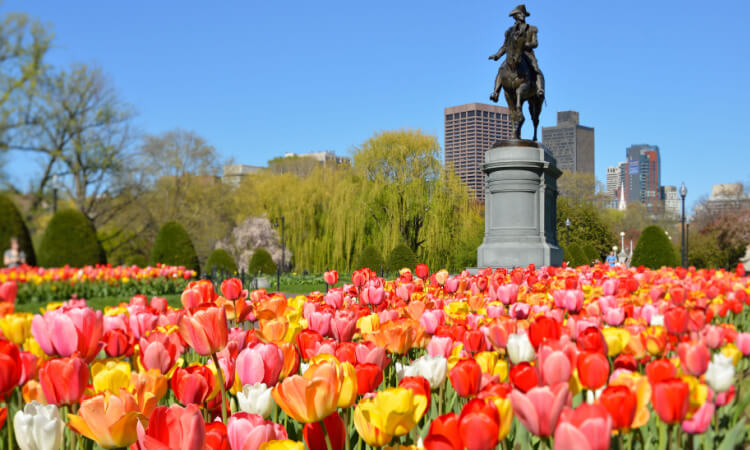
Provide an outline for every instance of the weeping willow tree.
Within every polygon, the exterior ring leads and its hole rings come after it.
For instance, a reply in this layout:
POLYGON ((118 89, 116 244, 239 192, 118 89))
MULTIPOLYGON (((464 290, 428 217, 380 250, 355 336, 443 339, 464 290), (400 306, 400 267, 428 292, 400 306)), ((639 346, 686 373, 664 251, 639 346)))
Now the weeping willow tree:
POLYGON ((418 255, 420 261, 435 267, 450 267, 465 235, 475 235, 477 220, 481 220, 481 210, 470 200, 465 187, 452 173, 443 169, 439 160, 439 148, 436 138, 414 130, 398 130, 378 133, 354 150, 354 166, 317 166, 306 175, 287 173, 280 174, 269 171, 254 175, 235 191, 237 222, 250 215, 265 215, 273 220, 284 215, 286 227, 286 242, 294 256, 295 270, 321 271, 325 269, 352 270, 358 255, 367 245, 373 245, 386 255, 395 245, 406 244, 418 255))

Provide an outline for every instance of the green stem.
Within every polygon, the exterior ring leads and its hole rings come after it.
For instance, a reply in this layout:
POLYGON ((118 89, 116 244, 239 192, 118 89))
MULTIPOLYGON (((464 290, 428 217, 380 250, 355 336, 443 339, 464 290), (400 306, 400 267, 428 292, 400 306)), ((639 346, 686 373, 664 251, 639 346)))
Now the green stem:
POLYGON ((330 438, 323 420, 321 420, 320 423, 323 431, 326 444, 326 448, 329 450, 333 450, 333 447, 331 443, 330 438))
POLYGON ((348 431, 351 429, 351 408, 346 408, 344 411, 344 422, 346 427, 345 434, 345 450, 350 450, 351 446, 351 444, 348 431))
MULTIPOLYGON (((77 433, 73 432, 71 434, 71 438, 69 443, 69 447, 71 450, 75 450, 78 438, 77 433)), ((70 404, 70 410, 71 414, 76 414, 77 410, 76 404, 72 404, 71 406, 70 404)))
POLYGON ((11 413, 11 406, 9 401, 6 401, 6 419, 7 429, 8 433, 7 438, 8 449, 12 449, 13 447, 13 417, 11 413))
POLYGON ((437 410, 438 416, 439 416, 443 414, 443 401, 445 384, 445 380, 440 386, 438 392, 438 412, 437 410))
POLYGON ((223 371, 219 363, 216 353, 212 353, 212 359, 216 368, 219 379, 220 386, 222 399, 221 400, 221 405, 222 421, 225 425, 227 421, 226 400, 226 392, 224 380, 223 371))

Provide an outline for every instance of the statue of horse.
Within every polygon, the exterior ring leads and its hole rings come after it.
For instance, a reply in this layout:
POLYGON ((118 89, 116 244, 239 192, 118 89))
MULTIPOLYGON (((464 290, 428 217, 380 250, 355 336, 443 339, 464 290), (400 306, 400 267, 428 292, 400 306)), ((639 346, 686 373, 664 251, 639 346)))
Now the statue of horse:
POLYGON ((495 90, 490 98, 494 102, 498 101, 500 90, 504 91, 511 118, 516 124, 513 136, 517 139, 521 139, 521 128, 525 120, 522 109, 523 103, 528 101, 528 109, 534 125, 533 141, 537 141, 537 130, 545 94, 540 94, 538 88, 544 89, 544 78, 542 73, 534 71, 524 54, 519 51, 517 56, 509 53, 506 59, 501 65, 496 79, 495 90))

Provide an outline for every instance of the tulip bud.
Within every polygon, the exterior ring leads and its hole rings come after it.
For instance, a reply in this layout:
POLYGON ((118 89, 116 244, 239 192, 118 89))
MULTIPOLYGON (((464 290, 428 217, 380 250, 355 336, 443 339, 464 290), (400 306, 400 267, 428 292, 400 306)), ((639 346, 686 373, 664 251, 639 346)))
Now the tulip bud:
POLYGON ((535 352, 527 334, 510 334, 508 338, 507 347, 508 354, 510 359, 513 364, 517 364, 521 362, 534 360, 535 356, 535 352))
POLYGON ((259 415, 266 419, 271 414, 274 404, 271 392, 272 388, 267 387, 264 383, 256 383, 252 385, 244 385, 241 392, 236 393, 240 409, 245 412, 259 415))

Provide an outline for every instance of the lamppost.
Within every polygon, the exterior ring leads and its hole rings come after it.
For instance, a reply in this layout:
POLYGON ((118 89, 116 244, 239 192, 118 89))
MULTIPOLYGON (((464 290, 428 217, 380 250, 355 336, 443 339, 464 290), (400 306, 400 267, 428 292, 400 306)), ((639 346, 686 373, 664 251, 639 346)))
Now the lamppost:
POLYGON ((621 240, 621 248, 624 252, 625 245, 624 247, 624 242, 625 232, 623 231, 620 232, 621 240))
POLYGON ((52 183, 53 205, 53 214, 57 212, 57 208, 58 188, 59 188, 57 174, 53 174, 51 185, 52 183))
POLYGON ((624 264, 627 258, 627 254, 625 251, 624 240, 625 234, 624 230, 620 232, 621 239, 621 243, 620 252, 618 255, 618 261, 620 264, 624 264))
POLYGON ((277 291, 280 291, 280 274, 285 262, 285 235, 284 231, 285 227, 285 220, 284 216, 281 216, 280 219, 281 220, 277 219, 274 224, 277 227, 281 226, 281 234, 282 256, 281 261, 277 268, 277 291))
POLYGON ((569 247, 569 228, 571 224, 571 222, 569 218, 566 218, 565 224, 566 228, 566 247, 569 247))
POLYGON ((681 266, 686 268, 687 262, 686 244, 685 211, 685 200, 687 193, 687 189, 683 181, 681 185, 679 193, 681 197, 682 203, 681 226, 681 261, 681 266))

